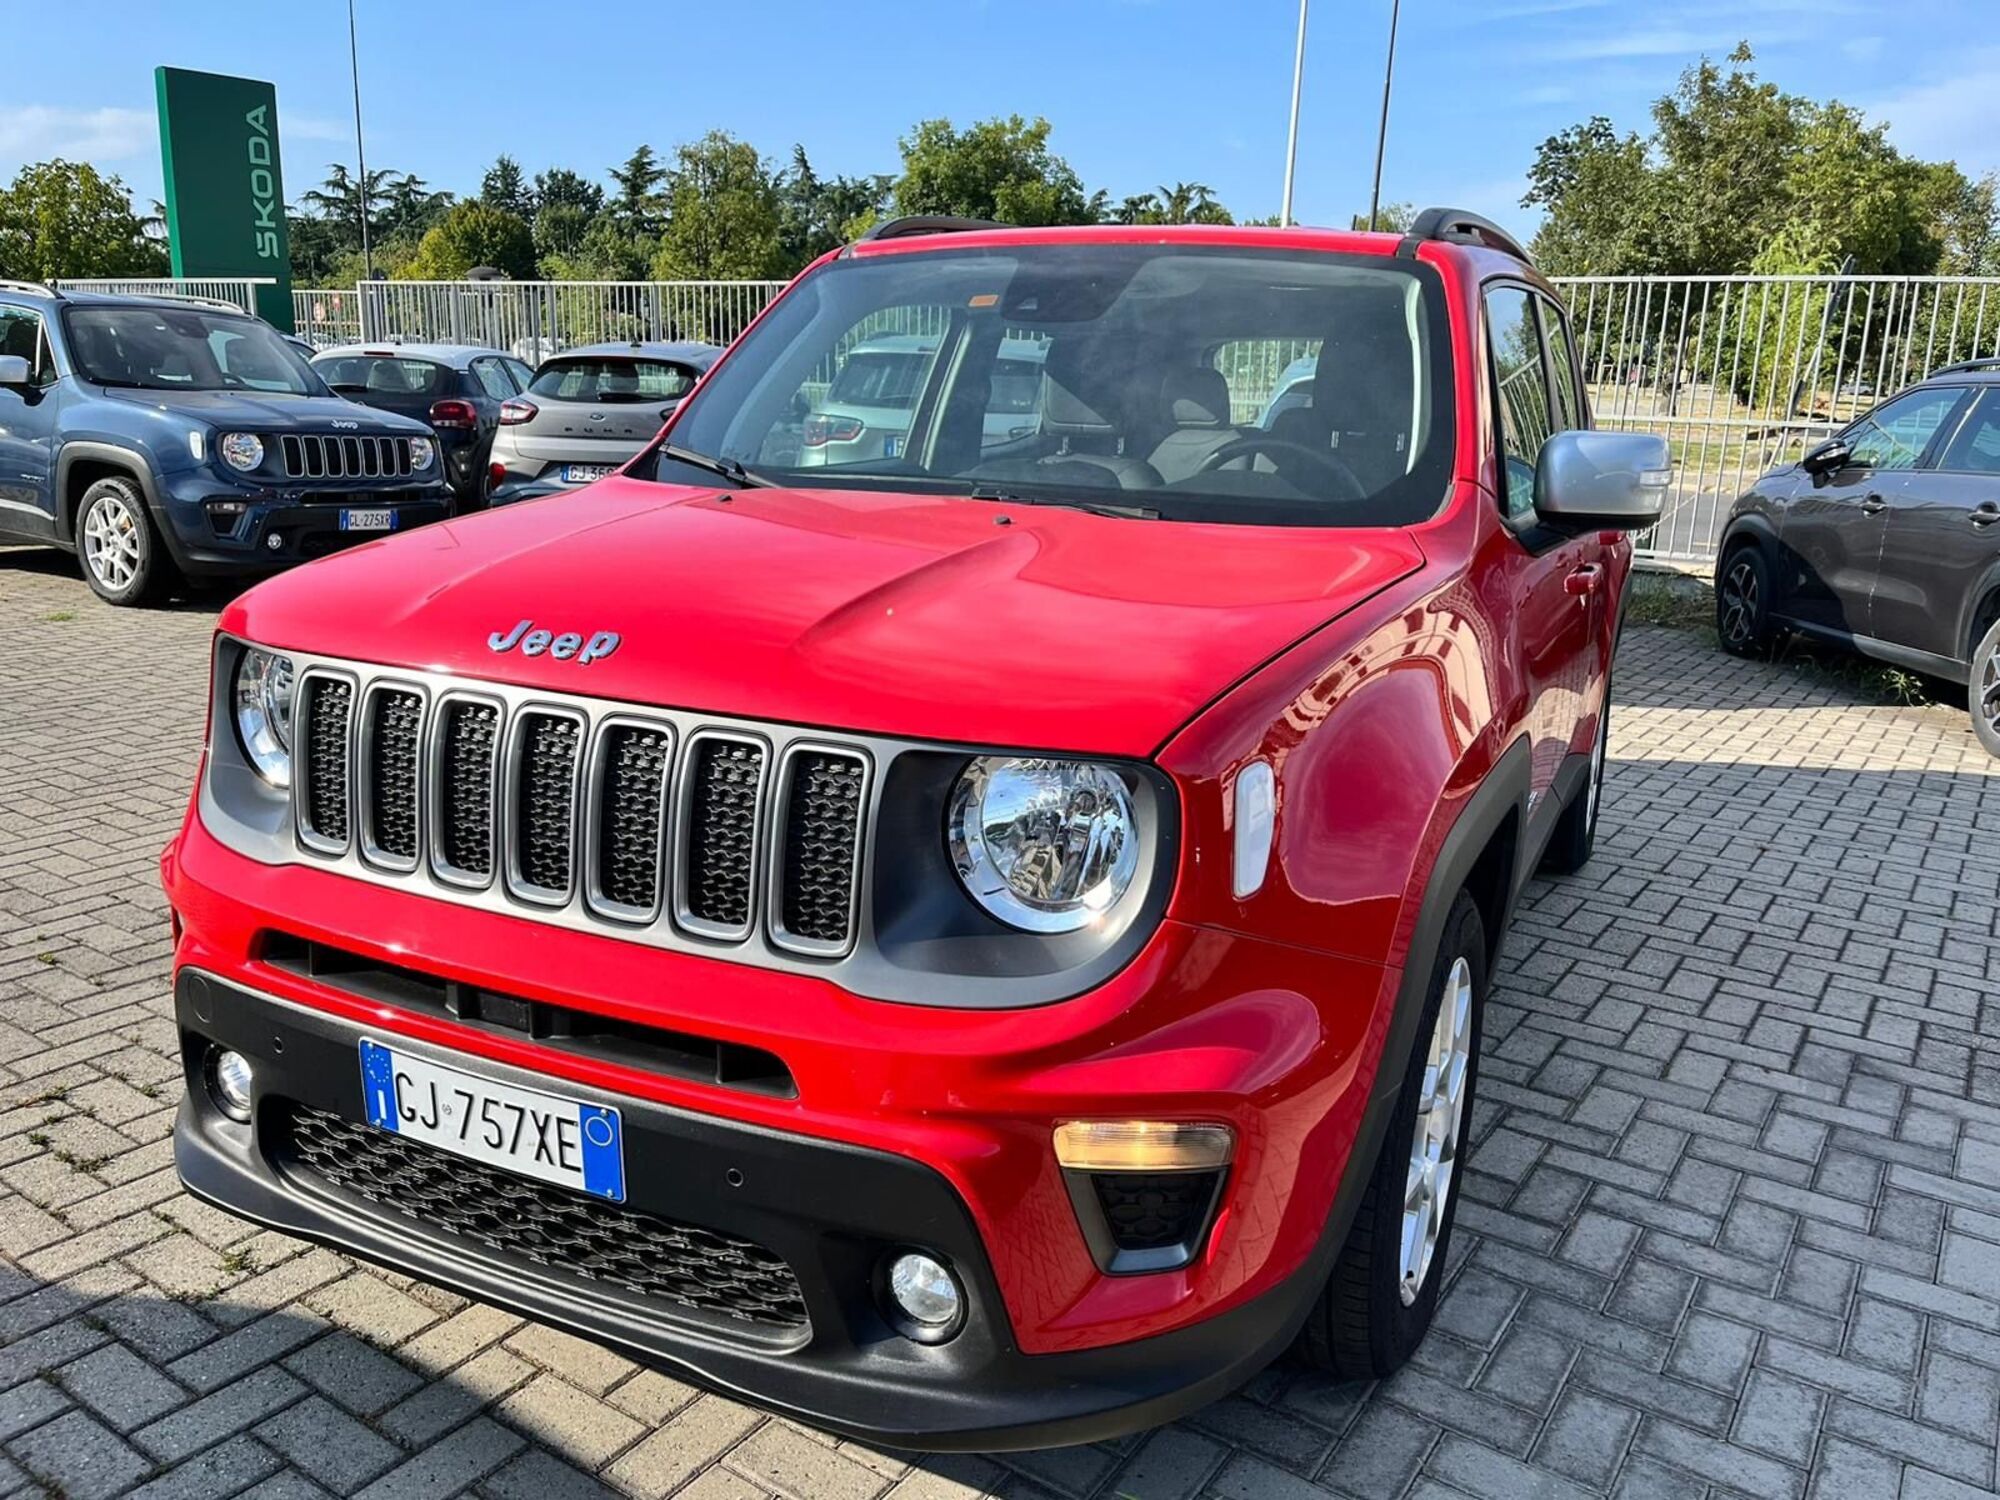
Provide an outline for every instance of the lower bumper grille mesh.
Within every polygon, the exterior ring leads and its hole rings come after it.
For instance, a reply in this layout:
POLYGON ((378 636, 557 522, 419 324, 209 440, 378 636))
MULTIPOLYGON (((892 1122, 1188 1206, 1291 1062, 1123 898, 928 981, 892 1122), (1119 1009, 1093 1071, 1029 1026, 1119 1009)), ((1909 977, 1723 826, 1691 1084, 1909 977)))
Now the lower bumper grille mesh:
POLYGON ((284 1147, 299 1165, 335 1187, 402 1216, 566 1274, 601 1282, 699 1312, 775 1329, 800 1330, 809 1318, 797 1280, 783 1259, 760 1245, 730 1235, 624 1209, 549 1185, 533 1182, 334 1115, 296 1106, 283 1118, 284 1147))

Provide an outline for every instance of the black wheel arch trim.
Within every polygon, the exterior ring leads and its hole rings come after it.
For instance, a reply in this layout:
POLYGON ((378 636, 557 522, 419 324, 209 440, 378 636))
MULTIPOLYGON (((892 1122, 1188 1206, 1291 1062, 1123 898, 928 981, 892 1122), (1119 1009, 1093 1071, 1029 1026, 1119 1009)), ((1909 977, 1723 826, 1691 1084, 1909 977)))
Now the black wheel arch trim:
POLYGON ((106 442, 79 439, 64 443, 58 452, 54 475, 56 506, 56 540, 65 546, 75 544, 75 519, 82 495, 70 497, 70 476, 76 464, 85 461, 111 464, 124 471, 137 485, 149 511, 156 515, 155 531, 177 564, 181 561, 177 542, 172 529, 159 515, 162 505, 160 481, 147 456, 141 451, 106 442))
POLYGON ((1957 638, 1963 643, 1966 661, 1969 666, 1981 641, 2000 615, 2000 558, 1996 558, 1967 593, 1962 605, 1957 638), (1991 610, 1982 612, 1981 606, 1991 601, 1991 610))

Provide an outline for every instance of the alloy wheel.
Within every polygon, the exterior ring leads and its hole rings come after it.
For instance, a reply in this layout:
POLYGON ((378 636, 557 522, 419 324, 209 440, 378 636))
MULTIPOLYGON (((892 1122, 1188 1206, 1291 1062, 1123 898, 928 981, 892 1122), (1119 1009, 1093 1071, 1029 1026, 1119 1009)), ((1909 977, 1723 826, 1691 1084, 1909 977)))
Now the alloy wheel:
POLYGON ((1988 654, 1982 668, 1977 689, 1977 710, 1996 736, 2000 736, 2000 649, 1988 654))
POLYGON ((1399 1294, 1405 1307, 1414 1303, 1421 1292, 1440 1240, 1454 1182, 1459 1156, 1472 1033, 1472 973, 1469 961, 1460 955, 1447 973, 1431 1037, 1412 1137, 1402 1219, 1399 1294))
POLYGON ((1725 640, 1734 645, 1740 645, 1750 640, 1754 631, 1760 600, 1756 571, 1746 559, 1739 559, 1724 576, 1721 599, 1722 607, 1721 631, 1725 640))
POLYGON ((1606 702, 1600 712, 1588 776, 1584 828, 1588 830, 1594 827, 1598 814, 1598 808, 1607 757, 1609 698, 1607 686, 1606 702))
POLYGON ((129 588, 143 562, 139 529, 142 523, 123 496, 106 493, 93 502, 85 520, 85 556, 92 573, 101 585, 115 592, 129 588))

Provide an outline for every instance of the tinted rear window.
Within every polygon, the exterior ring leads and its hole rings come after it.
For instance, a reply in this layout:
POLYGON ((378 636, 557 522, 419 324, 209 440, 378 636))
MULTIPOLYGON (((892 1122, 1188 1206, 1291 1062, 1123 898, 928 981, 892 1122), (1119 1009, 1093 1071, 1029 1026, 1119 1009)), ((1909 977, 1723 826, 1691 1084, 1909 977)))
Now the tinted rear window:
POLYGON ((643 359, 591 358, 571 360, 553 360, 543 365, 529 389, 530 393, 566 400, 611 402, 679 399, 694 385, 698 373, 691 367, 680 363, 643 359))
POLYGON ((445 367, 430 361, 398 356, 394 357, 361 355, 325 358, 315 362, 315 367, 330 386, 360 389, 372 394, 396 396, 420 396, 437 394, 446 389, 452 372, 445 367))

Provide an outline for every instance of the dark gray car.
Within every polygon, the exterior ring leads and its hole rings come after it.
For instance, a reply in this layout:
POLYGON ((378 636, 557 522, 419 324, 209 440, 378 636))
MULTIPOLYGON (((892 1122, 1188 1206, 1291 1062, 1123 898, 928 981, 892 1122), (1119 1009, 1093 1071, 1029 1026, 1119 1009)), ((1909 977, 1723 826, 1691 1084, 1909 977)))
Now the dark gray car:
POLYGON ((690 342, 639 342, 581 347, 556 354, 541 365, 525 394, 503 404, 490 458, 490 503, 497 505, 580 487, 614 471, 642 450, 722 351, 718 346, 690 342))
POLYGON ((1739 654, 1762 652, 1789 629, 1843 643, 1886 662, 1969 686, 1973 726, 1988 750, 2000 757, 2000 359, 1948 367, 1880 405, 1845 430, 1808 451, 1800 462, 1767 472, 1735 505, 1722 537, 1716 575, 1718 633, 1724 650, 1739 654))

